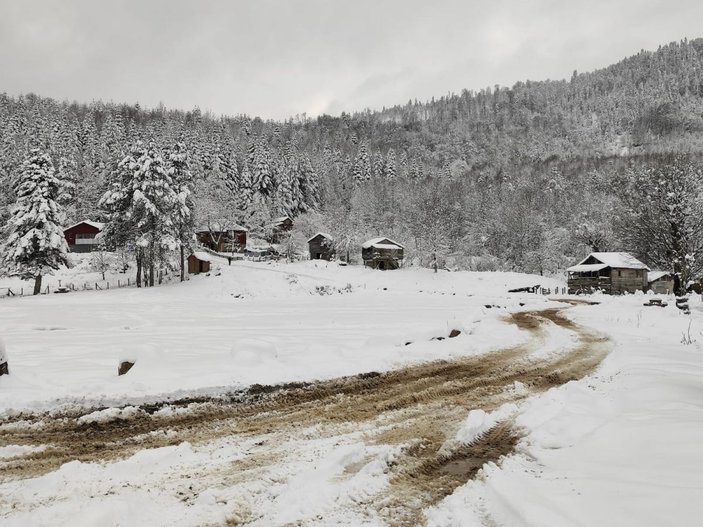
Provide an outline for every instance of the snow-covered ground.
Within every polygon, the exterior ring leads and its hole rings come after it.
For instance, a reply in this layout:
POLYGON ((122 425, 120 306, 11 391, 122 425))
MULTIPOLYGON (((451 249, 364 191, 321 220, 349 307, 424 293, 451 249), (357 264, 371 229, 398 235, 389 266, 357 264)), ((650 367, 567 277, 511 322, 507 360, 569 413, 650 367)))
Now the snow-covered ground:
POLYGON ((12 376, 0 379, 0 414, 12 408, 56 406, 59 401, 78 402, 88 397, 92 404, 127 404, 162 394, 211 393, 239 388, 255 383, 265 384, 325 378, 391 368, 414 361, 483 352, 523 340, 519 331, 500 322, 500 317, 523 301, 540 306, 548 301, 543 297, 507 294, 506 289, 539 283, 550 288, 560 283, 554 280, 515 273, 436 273, 422 268, 385 272, 324 262, 272 263, 234 262, 229 267, 224 259, 210 275, 191 276, 189 282, 141 290, 137 288, 49 295, 0 300, 0 339, 5 340, 12 376), (431 337, 446 336, 454 328, 464 331, 462 338, 444 342, 431 341, 431 337), (137 361, 128 375, 117 377, 118 364, 123 360, 137 361))
MULTIPOLYGON (((558 282, 539 277, 506 273, 438 273, 417 269, 381 272, 320 262, 285 264, 237 262, 211 274, 161 288, 58 295, 0 301, 0 336, 5 342, 12 375, 0 378, 0 415, 12 416, 24 409, 84 404, 122 405, 165 396, 219 392, 251 384, 318 379, 391 368, 420 361, 477 354, 527 341, 528 335, 503 321, 506 312, 558 305, 544 296, 506 293, 507 288, 538 284, 554 287, 558 282), (122 378, 116 375, 119 359, 136 359, 135 368, 122 378), (433 341, 456 327, 464 332, 459 338, 433 341)), ((492 412, 478 408, 468 413, 456 436, 457 443, 474 441, 498 422, 511 417, 523 432, 515 453, 498 464, 488 463, 477 477, 425 511, 426 524, 437 527, 487 525, 550 526, 632 526, 697 525, 703 514, 703 450, 703 307, 694 298, 690 317, 673 307, 643 307, 644 295, 619 297, 595 296, 600 305, 571 307, 564 313, 577 323, 610 336, 614 348, 594 374, 492 412)), ((369 505, 389 484, 388 468, 399 455, 399 446, 368 440, 375 422, 343 424, 329 437, 314 426, 262 437, 221 436, 204 444, 186 442, 139 452, 123 460, 96 463, 73 461, 41 477, 0 483, 0 523, 10 525, 264 525, 386 525, 388 518, 369 505)), ((573 334, 563 328, 547 326, 542 348, 534 350, 534 357, 549 357, 573 346, 573 334)), ((134 417, 137 408, 103 410, 81 418, 87 423, 134 417)), ((30 446, 0 446, 0 460, 26 454, 30 446)))
POLYGON ((573 320, 606 333, 614 340, 615 347, 596 374, 583 381, 568 383, 528 402, 515 421, 528 432, 518 447, 519 454, 510 457, 499 466, 491 465, 484 468, 484 478, 468 484, 428 512, 429 526, 479 526, 487 516, 498 525, 543 526, 626 526, 699 525, 703 514, 703 448, 703 308, 697 296, 691 299, 693 314, 689 317, 680 313, 670 300, 667 308, 643 307, 644 296, 632 295, 624 297, 597 296, 599 306, 579 306, 568 311, 573 320))

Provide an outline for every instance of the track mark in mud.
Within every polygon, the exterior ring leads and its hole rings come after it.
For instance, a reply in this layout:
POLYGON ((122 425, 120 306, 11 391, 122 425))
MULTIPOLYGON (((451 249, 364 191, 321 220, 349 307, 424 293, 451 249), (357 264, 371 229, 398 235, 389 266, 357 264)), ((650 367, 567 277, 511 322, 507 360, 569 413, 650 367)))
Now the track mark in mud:
POLYGON ((371 503, 391 525, 417 525, 423 522, 422 509, 436 503, 475 476, 485 462, 495 461, 512 452, 519 437, 509 420, 498 424, 470 445, 457 445, 452 443, 469 410, 480 409, 489 412, 508 402, 514 402, 593 372, 610 348, 605 338, 564 318, 559 308, 512 314, 505 320, 532 334, 526 344, 478 356, 426 363, 384 373, 372 373, 312 383, 296 383, 277 386, 258 386, 220 398, 195 398, 143 407, 141 412, 131 418, 101 423, 78 423, 79 415, 33 415, 0 422, 0 445, 46 446, 43 451, 0 461, 0 482, 30 477, 52 471, 68 461, 101 462, 123 458, 143 449, 170 446, 186 441, 195 444, 231 436, 263 441, 250 458, 232 463, 231 474, 216 474, 223 484, 237 484, 279 462, 286 453, 285 443, 314 427, 316 437, 335 437, 358 428, 358 423, 364 423, 368 442, 401 446, 402 451, 389 468, 390 487, 371 503), (544 323, 552 322, 578 335, 576 346, 552 358, 536 360, 529 355, 545 341, 544 323), (187 409, 167 415, 151 414, 166 406, 187 409), (522 391, 511 390, 517 380, 525 387, 522 391))

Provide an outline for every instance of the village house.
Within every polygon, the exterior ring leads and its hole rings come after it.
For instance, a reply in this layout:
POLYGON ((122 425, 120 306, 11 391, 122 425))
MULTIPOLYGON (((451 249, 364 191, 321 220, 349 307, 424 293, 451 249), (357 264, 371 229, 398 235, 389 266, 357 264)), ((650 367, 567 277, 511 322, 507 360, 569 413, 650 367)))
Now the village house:
POLYGON ((379 237, 367 241, 362 244, 362 258, 365 266, 381 270, 390 270, 399 268, 403 259, 404 247, 400 244, 388 238, 383 237, 379 237))
POLYGON ((648 271, 648 289, 658 294, 672 294, 674 291, 674 278, 673 273, 665 271, 654 270, 656 271, 648 271))
POLYGON ((310 259, 315 260, 321 259, 330 261, 334 254, 334 242, 332 237, 328 234, 319 232, 308 240, 310 259))
POLYGON ((286 233, 292 230, 293 226, 293 221, 290 217, 286 216, 282 216, 274 219, 267 227, 269 228, 271 233, 269 240, 272 243, 280 243, 286 233))
POLYGON ((195 233, 197 241, 204 247, 216 252, 242 252, 246 249, 247 237, 247 229, 239 225, 225 226, 215 223, 198 228, 195 233))
POLYGON ((104 224, 88 220, 84 220, 67 228, 63 231, 65 238, 71 252, 80 253, 90 252, 97 249, 100 244, 100 240, 96 237, 104 229, 104 224))
POLYGON ((609 294, 621 294, 626 292, 633 293, 637 291, 645 291, 647 287, 647 276, 649 270, 647 266, 628 253, 622 252, 593 252, 576 265, 567 269, 568 277, 568 290, 569 294, 587 293, 599 290, 609 294))

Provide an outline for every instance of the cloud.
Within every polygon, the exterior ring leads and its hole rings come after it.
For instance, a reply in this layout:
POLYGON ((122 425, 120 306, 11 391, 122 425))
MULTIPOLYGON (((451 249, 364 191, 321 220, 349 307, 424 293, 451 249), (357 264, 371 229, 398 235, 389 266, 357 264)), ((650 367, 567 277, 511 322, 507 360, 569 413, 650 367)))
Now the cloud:
POLYGON ((168 106, 188 109, 197 105, 216 114, 247 114, 279 119, 298 114, 335 113, 402 104, 416 98, 423 100, 465 88, 475 89, 527 79, 564 78, 575 69, 583 71, 606 66, 644 48, 653 49, 669 41, 700 36, 699 20, 703 19, 703 3, 692 1, 626 0, 615 3, 603 0, 582 3, 551 0, 478 2, 462 0, 344 0, 225 0, 114 0, 106 3, 89 0, 0 0, 4 3, 0 26, 0 88, 11 94, 32 92, 61 99, 88 101, 99 99, 153 106, 162 101, 168 106))

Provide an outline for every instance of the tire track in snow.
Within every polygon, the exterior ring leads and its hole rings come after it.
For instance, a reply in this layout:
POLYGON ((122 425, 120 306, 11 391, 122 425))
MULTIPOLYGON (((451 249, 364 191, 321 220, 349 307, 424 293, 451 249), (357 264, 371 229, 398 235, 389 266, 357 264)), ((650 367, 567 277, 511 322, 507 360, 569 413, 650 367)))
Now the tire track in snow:
POLYGON ((250 460, 232 464, 231 473, 203 471, 202 478, 212 478, 224 485, 242 484, 248 476, 256 479, 286 456, 286 444, 314 426, 318 437, 336 437, 362 425, 369 443, 401 446, 401 453, 388 469, 389 483, 387 490, 357 505, 374 509, 391 525, 405 526, 422 524, 423 510, 444 498, 476 475, 485 462, 496 461, 512 452, 520 436, 509 421, 499 423, 470 445, 452 443, 469 410, 493 411, 506 402, 517 402, 536 393, 592 373, 610 349, 606 338, 571 322, 556 309, 516 313, 506 317, 506 321, 532 333, 529 343, 479 356, 419 364, 384 373, 370 373, 325 381, 274 386, 252 386, 249 390, 217 398, 203 398, 146 407, 132 417, 106 422, 91 422, 78 415, 32 415, 0 423, 0 445, 21 445, 44 448, 0 461, 0 494, 3 482, 46 474, 69 461, 102 462, 125 458, 138 451, 189 442, 197 445, 220 438, 237 437, 258 442, 250 460), (529 355, 545 343, 545 324, 555 324, 578 335, 578 345, 561 354, 537 361, 529 355), (525 390, 511 390, 517 380, 525 386, 525 390), (165 409, 170 415, 160 415, 165 409))

